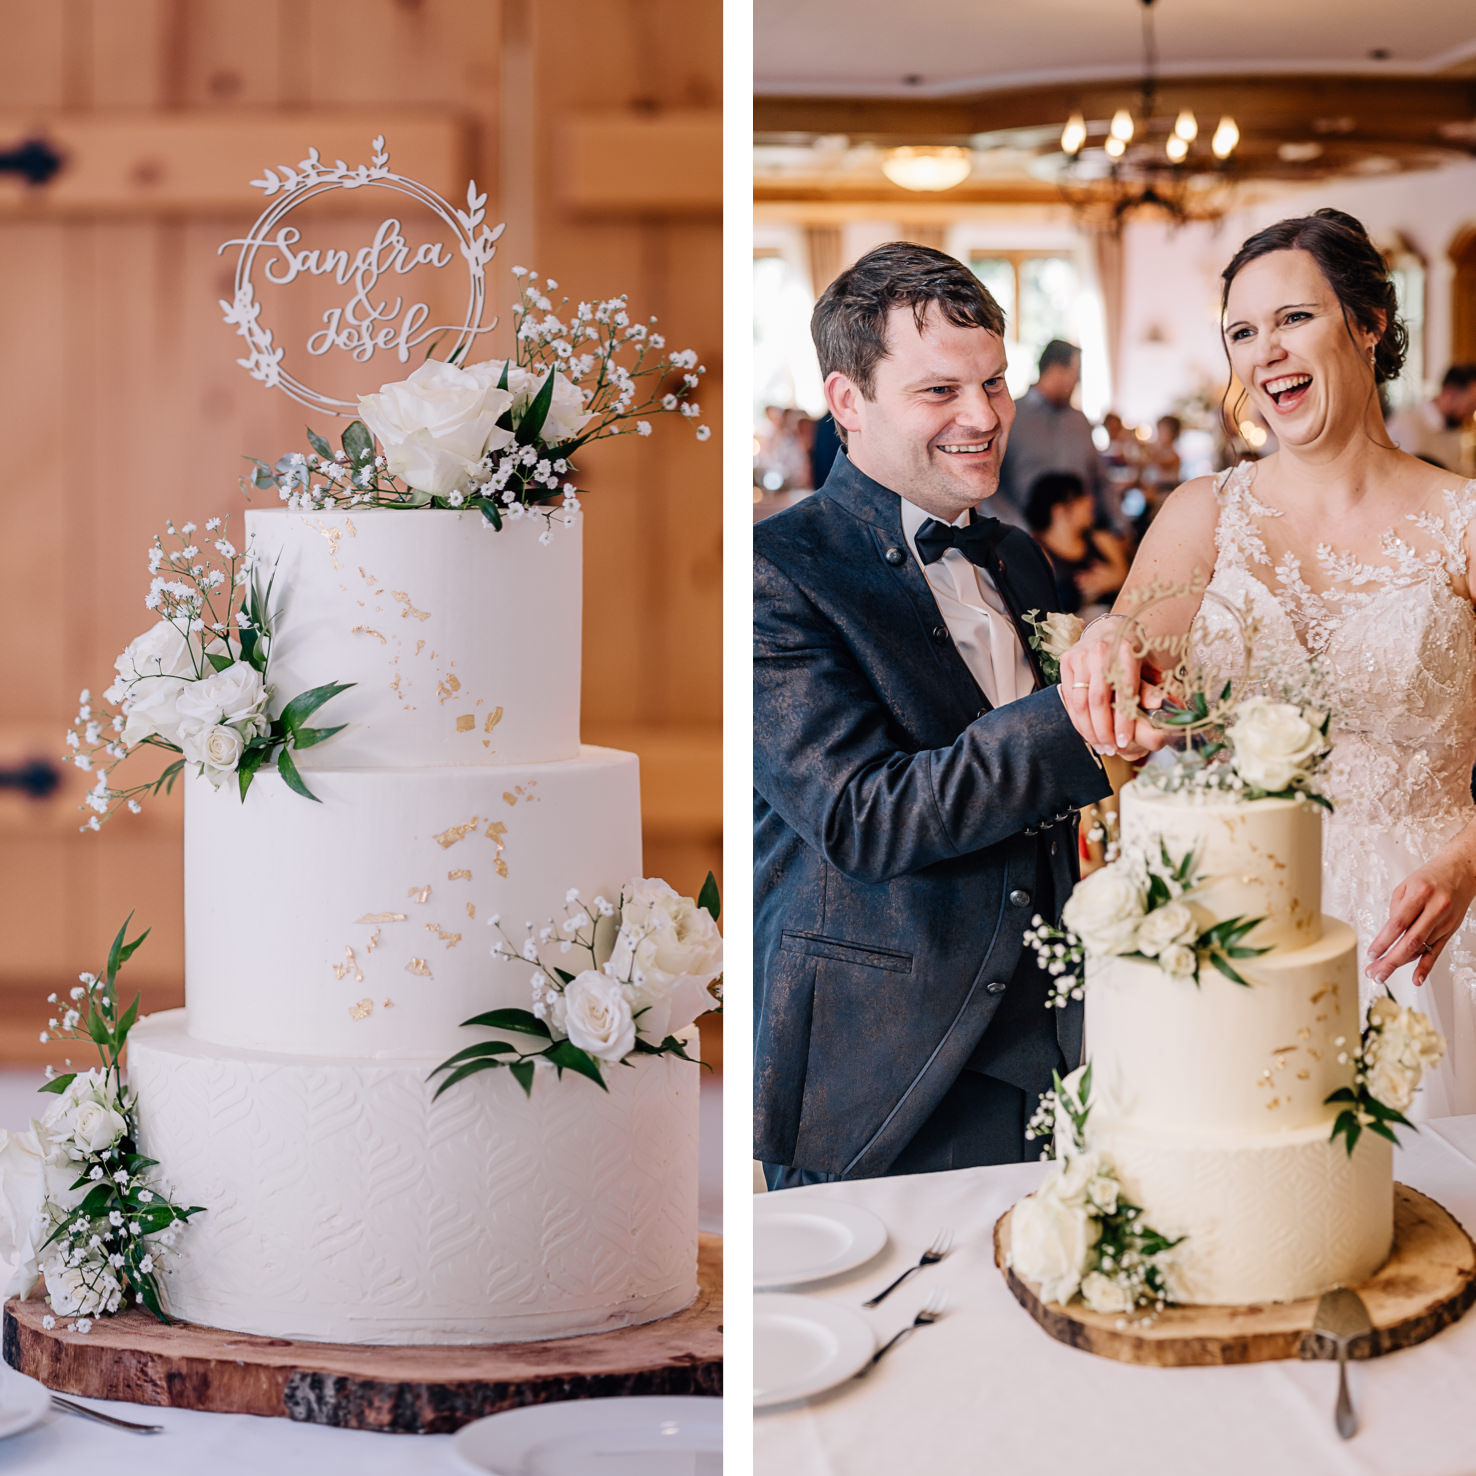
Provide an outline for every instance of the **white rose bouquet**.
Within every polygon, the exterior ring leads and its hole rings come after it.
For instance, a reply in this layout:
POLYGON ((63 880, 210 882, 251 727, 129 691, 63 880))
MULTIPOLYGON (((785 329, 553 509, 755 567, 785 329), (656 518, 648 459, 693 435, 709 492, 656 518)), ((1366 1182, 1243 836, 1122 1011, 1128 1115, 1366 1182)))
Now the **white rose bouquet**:
POLYGON ((1041 1300, 1065 1305, 1078 1293, 1095 1312, 1124 1314, 1148 1305, 1160 1311, 1171 1298, 1166 1255, 1183 1239, 1170 1239, 1143 1223, 1142 1210, 1125 1199, 1112 1164, 1088 1145, 1087 1123, 1091 1109, 1091 1069, 1089 1064, 1064 1079, 1054 1076, 1054 1089, 1044 1095, 1026 1133, 1027 1138, 1054 1136, 1060 1156, 1040 1189, 1013 1206, 1010 1225, 1010 1265, 1021 1276, 1038 1283, 1041 1300))
POLYGON ((638 877, 624 885, 617 903, 597 895, 587 907, 573 888, 566 895, 563 920, 529 928, 522 946, 515 946, 496 916, 488 920, 500 935, 491 952, 499 961, 531 963, 532 1009, 498 1008, 463 1022, 464 1026, 494 1029, 543 1040, 543 1046, 526 1050, 499 1038, 466 1047, 436 1067, 430 1079, 447 1072, 435 1095, 478 1072, 505 1066, 529 1093, 538 1061, 547 1061, 561 1075, 569 1069, 605 1087, 602 1067, 642 1054, 672 1054, 688 1060, 680 1035, 698 1016, 719 1007, 723 942, 716 926, 721 906, 714 877, 709 873, 697 900, 681 896, 662 880, 638 877), (547 961, 577 951, 587 956, 587 966, 576 972, 547 961))
MULTIPOLYGON (((309 430, 310 454, 291 453, 272 465, 257 460, 246 490, 274 488, 291 508, 366 507, 477 509, 492 528, 534 514, 545 520, 541 541, 550 540, 554 521, 572 524, 579 508, 574 459, 585 445, 619 434, 650 435, 654 417, 670 411, 695 422, 701 409, 692 397, 706 371, 693 350, 669 351, 653 317, 646 323, 632 321, 624 295, 593 303, 551 300, 558 283, 514 267, 522 286, 514 308, 514 357, 469 365, 428 359, 407 378, 359 399, 360 418, 347 425, 339 450, 309 430)), ((696 426, 697 439, 708 440, 708 426, 696 426)))
POLYGON ((1410 1107, 1424 1074, 1440 1065, 1447 1045, 1422 1012, 1400 1005, 1388 993, 1371 1002, 1354 1063, 1354 1084, 1328 1095, 1326 1102, 1344 1104, 1333 1125, 1332 1141, 1343 1135, 1350 1157, 1364 1127, 1397 1144, 1394 1126, 1415 1126, 1402 1114, 1410 1107))
POLYGON ((135 1101, 125 1082, 121 1057, 138 1010, 138 999, 120 1011, 116 985, 118 972, 148 935, 126 940, 130 918, 113 940, 102 975, 83 974, 64 1006, 54 993, 50 998, 62 1015, 50 1020, 40 1040, 89 1040, 98 1050, 102 1068, 59 1075, 50 1067, 42 1091, 56 1096, 44 1118, 22 1133, 0 1133, 0 1251, 18 1262, 5 1295, 27 1295, 39 1274, 44 1276, 53 1316, 73 1318, 68 1330, 89 1332, 92 1318, 141 1304, 166 1322, 157 1275, 183 1224, 202 1209, 176 1207, 151 1171, 157 1165, 136 1151, 135 1101))
POLYGON ((224 566, 216 566, 194 540, 196 524, 166 525, 178 547, 169 551, 156 534, 148 557, 152 583, 144 604, 160 618, 117 657, 115 678, 99 703, 84 689, 75 725, 66 735, 72 763, 97 776, 83 807, 93 812, 84 828, 96 830, 121 807, 138 814, 144 795, 170 791, 186 763, 215 786, 234 780, 243 799, 257 771, 273 763, 291 790, 315 800, 291 755, 334 736, 343 727, 313 728, 308 721, 319 708, 351 684, 328 683, 301 694, 271 716, 273 692, 267 681, 271 636, 267 606, 271 590, 258 591, 249 552, 244 557, 226 537, 225 518, 211 518, 204 532, 224 566), (153 747, 178 755, 155 778, 132 786, 116 785, 113 772, 130 753, 153 747))
POLYGON ((1330 749, 1329 732, 1330 714, 1315 708, 1264 697, 1251 697, 1239 703, 1225 732, 1232 768, 1245 787, 1246 797, 1289 796, 1298 792, 1310 794, 1309 788, 1317 765, 1330 749))

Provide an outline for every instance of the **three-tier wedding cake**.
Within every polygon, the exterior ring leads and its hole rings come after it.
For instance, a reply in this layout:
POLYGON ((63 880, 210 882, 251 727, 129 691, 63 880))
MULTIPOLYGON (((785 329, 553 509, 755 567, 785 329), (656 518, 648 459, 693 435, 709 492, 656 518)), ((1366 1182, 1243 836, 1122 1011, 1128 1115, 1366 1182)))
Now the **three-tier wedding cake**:
POLYGON ((271 582, 273 690, 286 695, 331 677, 354 686, 334 700, 343 731, 299 760, 315 804, 264 768, 245 797, 193 774, 186 783, 186 1008, 140 1020, 128 1043, 142 1151, 161 1163, 178 1201, 204 1206, 168 1262, 163 1289, 169 1310, 182 1319, 272 1336, 378 1343, 511 1341, 592 1332, 659 1318, 686 1306, 696 1293, 697 1068, 670 1055, 644 1055, 605 1071, 607 1085, 544 1068, 526 1095, 508 1071, 485 1071, 436 1099, 431 1069, 468 1041, 459 1023, 495 1006, 527 1006, 529 969, 489 958, 489 923, 540 920, 571 890, 614 899, 642 867, 636 756, 579 744, 581 530, 529 517, 492 532, 479 512, 367 508, 247 512, 259 580, 271 582))

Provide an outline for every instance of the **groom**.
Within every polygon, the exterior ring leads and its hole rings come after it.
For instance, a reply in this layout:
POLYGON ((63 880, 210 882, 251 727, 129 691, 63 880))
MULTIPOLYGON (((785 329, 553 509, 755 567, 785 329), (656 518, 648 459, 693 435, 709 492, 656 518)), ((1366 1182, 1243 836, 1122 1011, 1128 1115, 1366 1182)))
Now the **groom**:
MULTIPOLYGON (((1076 1067, 1081 1051, 1080 1006, 1047 1010, 1047 981, 1021 939, 1036 912, 1054 920, 1076 876, 1075 810, 1110 792, 1100 759, 1073 727, 1056 687, 1044 687, 1020 614, 1052 608, 1053 576, 1031 539, 973 511, 995 492, 1014 408, 1004 377, 1003 313, 974 276, 949 255, 896 242, 869 252, 826 289, 811 320, 829 408, 847 446, 814 496, 755 528, 755 1146, 771 1187, 1023 1160, 1025 1125, 1054 1070, 1076 1067)), ((1139 724, 1134 745, 1159 746, 1159 736, 1139 724)))

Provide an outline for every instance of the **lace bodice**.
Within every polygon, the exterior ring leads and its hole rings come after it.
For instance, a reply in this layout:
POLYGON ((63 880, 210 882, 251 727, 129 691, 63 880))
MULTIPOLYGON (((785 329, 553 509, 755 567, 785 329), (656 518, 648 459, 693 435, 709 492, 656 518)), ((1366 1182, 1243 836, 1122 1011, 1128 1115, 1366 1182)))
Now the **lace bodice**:
MULTIPOLYGON (((1325 780, 1337 821, 1395 827, 1404 839, 1425 832, 1421 850, 1428 850, 1432 822, 1443 832, 1472 817, 1471 776, 1476 754, 1476 611, 1455 586, 1465 583, 1464 533, 1476 514, 1476 480, 1446 490, 1438 506, 1407 515, 1403 525, 1383 532, 1379 562, 1366 562, 1327 543, 1319 544, 1306 563, 1290 550, 1273 559, 1267 548, 1266 524, 1283 515, 1254 496, 1254 463, 1244 462, 1217 478, 1216 564, 1207 592, 1248 613, 1256 623, 1255 664, 1305 676, 1313 687, 1326 693, 1334 712, 1334 745, 1325 780)), ((1210 649, 1231 618, 1218 601, 1206 598, 1199 621, 1210 649)))

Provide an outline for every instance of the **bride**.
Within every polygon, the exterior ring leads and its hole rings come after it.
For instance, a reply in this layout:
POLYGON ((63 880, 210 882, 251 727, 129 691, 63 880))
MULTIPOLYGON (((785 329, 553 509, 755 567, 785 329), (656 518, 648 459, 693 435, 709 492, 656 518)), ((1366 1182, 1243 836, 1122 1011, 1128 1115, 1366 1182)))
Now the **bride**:
MULTIPOLYGON (((1257 660, 1316 673, 1335 690, 1333 741, 1323 788, 1336 805, 1324 832, 1324 909, 1356 927, 1365 974, 1364 1004, 1387 983, 1399 1003, 1422 1009, 1447 1040, 1445 1064, 1425 1085, 1415 1112, 1427 1116, 1476 1112, 1476 926, 1466 921, 1476 887, 1476 808, 1471 797, 1476 752, 1476 616, 1472 586, 1476 540, 1476 487, 1397 450, 1385 429, 1376 387, 1400 372, 1407 343, 1385 262, 1356 219, 1332 209, 1272 225, 1246 240, 1223 273, 1223 335, 1232 370, 1277 438, 1275 454, 1178 487, 1147 532, 1113 613, 1131 612, 1155 580, 1182 588, 1188 570, 1211 571, 1207 590, 1251 611, 1258 624, 1257 660)), ((1104 750, 1121 749, 1111 681, 1136 692, 1140 672, 1132 660, 1115 664, 1114 621, 1104 617, 1061 660, 1061 690, 1074 721, 1104 750)), ((1199 601, 1192 598, 1158 606, 1158 636, 1188 631, 1199 601)))

